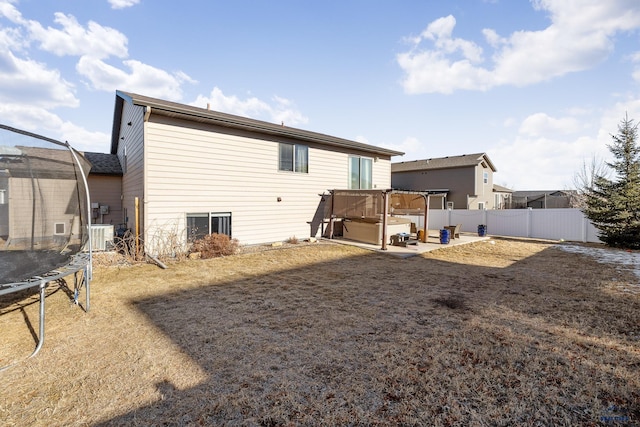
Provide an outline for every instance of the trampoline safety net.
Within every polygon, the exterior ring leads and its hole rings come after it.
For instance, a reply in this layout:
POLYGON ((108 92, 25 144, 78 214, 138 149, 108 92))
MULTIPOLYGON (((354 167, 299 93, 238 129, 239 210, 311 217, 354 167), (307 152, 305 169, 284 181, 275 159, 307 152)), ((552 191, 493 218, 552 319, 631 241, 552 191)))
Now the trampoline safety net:
POLYGON ((88 239, 88 206, 86 186, 86 175, 90 168, 90 164, 67 144, 5 126, 0 124, 0 285, 25 281, 73 263, 73 258, 83 250, 88 239))

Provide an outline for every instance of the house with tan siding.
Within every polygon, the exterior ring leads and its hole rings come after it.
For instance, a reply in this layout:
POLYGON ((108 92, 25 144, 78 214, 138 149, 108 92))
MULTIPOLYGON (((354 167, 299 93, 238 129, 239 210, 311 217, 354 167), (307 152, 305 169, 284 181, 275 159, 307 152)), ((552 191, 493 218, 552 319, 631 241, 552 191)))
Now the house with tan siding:
POLYGON ((118 157, 122 170, 122 221, 130 229, 139 233, 149 253, 158 253, 168 239, 178 238, 183 241, 210 233, 223 233, 239 240, 240 244, 255 244, 282 241, 294 236, 298 238, 319 237, 323 227, 328 189, 382 189, 391 187, 391 157, 404 154, 396 151, 309 131, 148 97, 132 93, 116 91, 111 153, 118 157))
MULTIPOLYGON (((391 167, 393 188, 405 190, 420 191, 437 191, 447 196, 441 205, 442 208, 465 209, 494 209, 500 202, 494 191, 493 180, 493 175, 497 170, 485 152, 461 155, 393 163, 391 167)), ((438 207, 435 203, 431 206, 438 207)))
POLYGON ((91 197, 92 205, 91 211, 92 219, 92 224, 111 224, 117 229, 122 222, 123 217, 122 210, 122 169, 117 156, 105 153, 85 152, 83 154, 91 166, 87 181, 91 197))

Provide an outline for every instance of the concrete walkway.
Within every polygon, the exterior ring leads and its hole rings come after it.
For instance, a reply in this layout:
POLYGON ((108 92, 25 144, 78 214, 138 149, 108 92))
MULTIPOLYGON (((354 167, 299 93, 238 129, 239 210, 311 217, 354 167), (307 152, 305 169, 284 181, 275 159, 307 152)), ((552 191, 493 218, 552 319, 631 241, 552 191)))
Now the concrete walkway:
POLYGON ((422 253, 444 248, 481 241, 490 240, 490 236, 480 237, 476 234, 468 233, 460 233, 460 237, 455 239, 450 239, 450 244, 441 244, 439 237, 439 230, 429 230, 427 241, 426 243, 419 242, 415 245, 410 245, 406 247, 387 245, 387 250, 382 250, 380 245, 375 245, 364 243, 342 238, 335 238, 329 241, 337 243, 355 246, 377 252, 395 256, 402 258, 406 258, 418 255, 422 253))

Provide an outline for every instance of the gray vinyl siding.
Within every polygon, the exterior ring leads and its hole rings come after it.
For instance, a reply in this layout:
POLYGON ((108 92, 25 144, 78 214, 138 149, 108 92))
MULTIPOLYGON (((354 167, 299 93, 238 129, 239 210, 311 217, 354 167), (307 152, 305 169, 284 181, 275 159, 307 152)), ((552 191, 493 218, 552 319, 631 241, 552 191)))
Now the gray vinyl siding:
MULTIPOLYGON (((376 158, 366 153, 330 150, 320 145, 308 144, 308 173, 283 172, 278 170, 278 141, 293 143, 297 141, 279 139, 275 136, 265 140, 246 133, 230 132, 211 126, 188 123, 153 115, 146 125, 146 179, 145 208, 146 220, 145 239, 146 243, 157 244, 171 232, 185 239, 186 217, 188 213, 228 212, 232 213, 232 237, 237 238, 241 244, 251 244, 281 241, 293 236, 300 238, 319 235, 320 229, 312 230, 310 223, 317 216, 322 194, 331 189, 348 187, 348 158, 350 154, 376 158)), ((373 164, 373 184, 378 188, 390 188, 390 158, 379 158, 373 164)))
MULTIPOLYGON (((135 206, 134 201, 137 196, 140 200, 140 207, 143 208, 144 194, 144 107, 138 106, 125 102, 123 108, 122 122, 120 128, 119 142, 117 154, 123 169, 122 188, 122 195, 123 223, 126 223, 128 228, 135 232, 135 206)), ((144 220, 142 211, 140 214, 140 227, 143 229, 144 220)))
POLYGON ((476 191, 475 184, 476 179, 474 167, 459 167, 461 168, 440 169, 404 172, 394 172, 392 175, 392 186, 397 189, 421 191, 439 189, 448 189, 447 202, 453 202, 456 209, 467 209, 467 195, 474 195, 476 191))

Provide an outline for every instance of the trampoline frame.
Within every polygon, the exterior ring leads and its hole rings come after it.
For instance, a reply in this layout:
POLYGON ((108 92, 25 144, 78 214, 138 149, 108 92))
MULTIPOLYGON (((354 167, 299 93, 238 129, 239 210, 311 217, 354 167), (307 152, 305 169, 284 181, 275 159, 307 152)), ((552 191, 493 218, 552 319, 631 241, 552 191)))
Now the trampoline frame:
MULTIPOLYGON (((21 291, 35 287, 39 287, 39 332, 35 349, 25 360, 35 356, 43 346, 45 337, 45 309, 46 289, 48 285, 72 274, 75 274, 74 303, 78 305, 79 294, 83 284, 85 288, 85 302, 84 309, 87 313, 90 308, 90 284, 92 277, 92 250, 91 227, 91 203, 88 182, 81 163, 75 151, 68 142, 61 142, 39 135, 0 124, 0 128, 30 137, 42 140, 66 147, 70 152, 80 172, 85 189, 87 206, 86 225, 88 251, 72 255, 70 262, 63 266, 26 280, 12 283, 0 284, 0 296, 21 291), (78 282, 78 274, 82 270, 82 278, 78 282)), ((0 372, 18 364, 20 360, 0 368, 0 372)))

